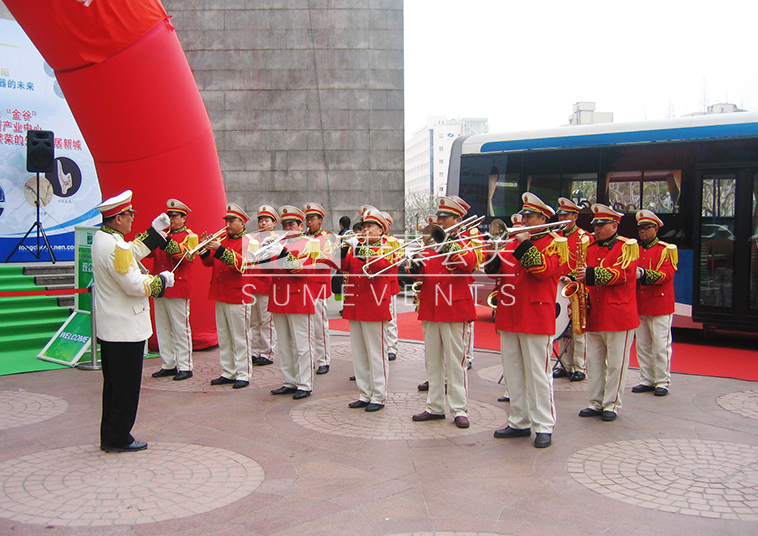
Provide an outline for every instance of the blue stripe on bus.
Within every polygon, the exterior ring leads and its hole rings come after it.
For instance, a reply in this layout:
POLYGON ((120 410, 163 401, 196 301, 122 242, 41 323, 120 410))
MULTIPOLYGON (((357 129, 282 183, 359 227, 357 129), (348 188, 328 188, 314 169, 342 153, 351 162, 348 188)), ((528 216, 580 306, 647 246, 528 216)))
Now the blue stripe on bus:
POLYGON ((597 134, 589 135, 530 139, 488 142, 482 145, 480 152, 485 153, 540 149, 585 147, 652 142, 679 141, 717 138, 751 137, 758 136, 758 123, 744 123, 742 124, 716 125, 697 127, 675 128, 655 130, 597 134))

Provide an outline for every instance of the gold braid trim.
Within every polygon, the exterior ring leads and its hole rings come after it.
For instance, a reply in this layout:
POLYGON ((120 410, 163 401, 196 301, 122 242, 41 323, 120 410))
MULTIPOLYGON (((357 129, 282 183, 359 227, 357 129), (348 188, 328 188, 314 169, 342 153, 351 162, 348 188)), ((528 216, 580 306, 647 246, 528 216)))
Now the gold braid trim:
POLYGON ((642 283, 645 285, 653 285, 657 283, 660 279, 664 277, 663 273, 653 270, 645 270, 644 282, 642 283))
POLYGON ((600 267, 595 267, 594 269, 595 285, 606 285, 614 278, 614 274, 606 268, 600 267))
POLYGON ((293 271, 297 271, 302 270, 302 264, 299 258, 294 255, 289 251, 287 255, 283 262, 283 267, 288 270, 293 271))
POLYGON ((141 233, 140 233, 135 236, 135 241, 139 241, 144 243, 148 236, 148 232, 146 231, 141 233))
POLYGON ((172 256, 175 255, 180 255, 182 252, 180 245, 172 238, 169 238, 164 250, 166 253, 172 256))
POLYGON ((635 239, 629 239, 622 237, 618 237, 625 242, 622 246, 622 253, 621 258, 617 261, 616 265, 621 264, 621 269, 626 269, 632 261, 636 261, 639 257, 639 245, 635 239))
POLYGON ((235 257, 233 251, 227 248, 225 248, 219 259, 221 262, 227 265, 235 265, 235 257))
POLYGON ((521 265, 527 268, 538 266, 542 266, 544 264, 542 254, 536 246, 532 245, 524 254, 519 261, 521 265))
POLYGON ((149 284, 149 293, 148 297, 152 297, 155 298, 159 297, 163 289, 163 282, 161 277, 155 274, 149 284))
POLYGON ((568 240, 564 237, 556 236, 549 246, 545 249, 545 253, 549 255, 557 254, 560 260, 559 263, 564 264, 569 261, 570 253, 568 247, 568 240))
POLYGON ((673 266, 675 270, 678 270, 678 250, 676 245, 659 242, 665 246, 661 254, 661 257, 655 269, 660 269, 660 268, 666 260, 669 260, 673 266))

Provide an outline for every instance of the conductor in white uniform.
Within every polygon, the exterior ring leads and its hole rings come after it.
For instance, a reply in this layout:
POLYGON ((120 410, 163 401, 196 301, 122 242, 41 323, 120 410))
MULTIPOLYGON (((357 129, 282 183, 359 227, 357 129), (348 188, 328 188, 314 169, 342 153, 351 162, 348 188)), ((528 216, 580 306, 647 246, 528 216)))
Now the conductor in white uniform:
POLYGON ((141 383, 143 356, 146 341, 152 334, 150 316, 149 297, 161 297, 166 289, 174 284, 173 273, 166 271, 156 275, 142 274, 137 263, 156 248, 167 243, 165 230, 171 223, 166 213, 158 216, 147 231, 139 235, 132 242, 126 242, 124 236, 131 231, 134 215, 132 207, 132 192, 128 190, 105 201, 97 207, 103 215, 103 224, 93 239, 92 249, 97 337, 100 347, 103 377, 103 401, 101 427, 101 449, 107 452, 123 452, 147 449, 147 443, 135 440, 130 434, 136 418, 141 383))

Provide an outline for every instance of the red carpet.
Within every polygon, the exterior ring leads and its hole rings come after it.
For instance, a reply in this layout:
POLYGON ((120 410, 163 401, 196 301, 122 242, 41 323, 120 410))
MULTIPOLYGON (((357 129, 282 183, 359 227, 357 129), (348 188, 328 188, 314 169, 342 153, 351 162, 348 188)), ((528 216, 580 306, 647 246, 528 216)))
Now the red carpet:
MULTIPOLYGON (((758 353, 756 341, 749 335, 722 336, 704 340, 702 332, 691 330, 682 330, 676 329, 674 333, 672 372, 756 381, 758 377, 758 353)), ((499 336, 496 332, 491 317, 491 308, 477 305, 478 319, 475 323, 475 348, 499 351, 499 336)), ((415 312, 398 314, 399 338, 419 341, 423 340, 422 326, 415 312)), ((349 331, 349 321, 341 319, 332 319, 329 328, 340 331, 349 331)), ((630 362, 632 366, 637 367, 636 353, 633 346, 630 362)))

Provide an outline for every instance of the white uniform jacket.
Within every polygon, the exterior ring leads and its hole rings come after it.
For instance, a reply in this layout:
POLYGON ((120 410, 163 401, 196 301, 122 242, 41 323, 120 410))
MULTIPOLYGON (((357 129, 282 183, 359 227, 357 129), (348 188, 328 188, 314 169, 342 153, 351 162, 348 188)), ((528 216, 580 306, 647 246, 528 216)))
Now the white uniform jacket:
MULTIPOLYGON (((104 226, 94 235, 91 252, 93 268, 95 295, 95 309, 97 337, 102 340, 110 342, 138 342, 148 339, 152 334, 150 314, 149 297, 161 297, 165 289, 165 283, 159 275, 143 275, 136 263, 165 241, 157 232, 151 230, 128 244, 119 232, 104 226), (119 243, 127 246, 132 258, 127 257, 128 267, 124 274, 116 270, 116 250, 119 243)), ((125 251, 121 251, 122 259, 125 251)))

